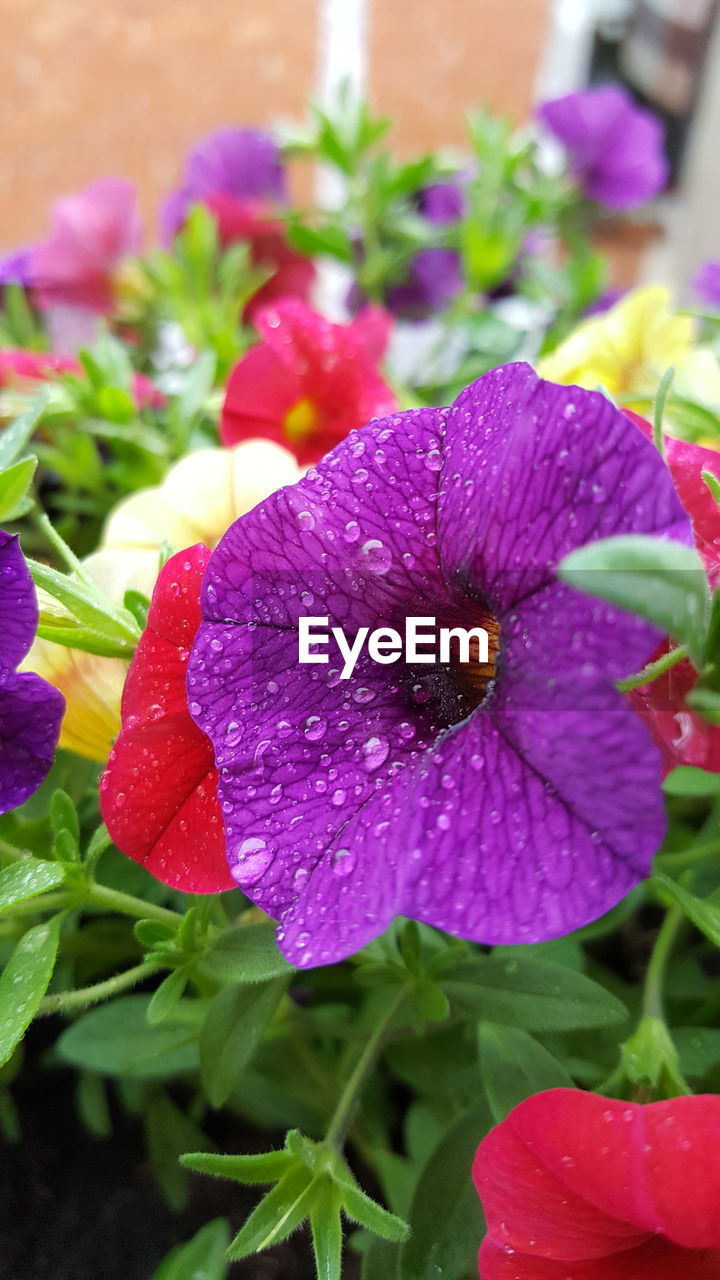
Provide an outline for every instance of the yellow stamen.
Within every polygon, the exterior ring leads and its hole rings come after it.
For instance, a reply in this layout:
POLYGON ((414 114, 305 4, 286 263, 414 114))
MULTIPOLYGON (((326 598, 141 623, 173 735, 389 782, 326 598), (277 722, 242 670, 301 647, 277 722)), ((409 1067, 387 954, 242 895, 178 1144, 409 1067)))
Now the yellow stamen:
POLYGON ((304 439, 314 431, 317 425, 317 412, 315 407, 309 399, 303 398, 296 403, 287 413, 284 420, 284 430, 288 439, 293 442, 304 439))

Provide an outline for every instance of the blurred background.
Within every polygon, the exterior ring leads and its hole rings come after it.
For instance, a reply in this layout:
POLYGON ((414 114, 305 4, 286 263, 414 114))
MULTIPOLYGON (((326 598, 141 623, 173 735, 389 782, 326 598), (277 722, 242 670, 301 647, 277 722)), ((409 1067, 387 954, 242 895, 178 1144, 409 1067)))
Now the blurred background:
POLYGON ((106 0, 91 9, 86 0, 5 0, 0 9, 0 41, 6 53, 0 91, 4 135, 0 158, 0 182, 5 193, 0 212, 0 252, 27 242, 45 230, 49 201, 99 176, 120 173, 138 182, 146 225, 153 226, 161 193, 175 184, 187 146, 214 127, 226 124, 268 124, 301 120, 309 96, 328 102, 344 76, 380 110, 395 116, 395 146, 401 155, 461 143, 465 111, 485 103, 521 123, 535 102, 597 81, 620 80, 664 118, 673 168, 673 189, 650 219, 624 220, 607 230, 619 283, 661 275, 682 289, 700 261, 718 253, 714 196, 720 185, 716 140, 720 119, 720 36, 716 0, 431 0, 301 0, 203 0, 106 0))

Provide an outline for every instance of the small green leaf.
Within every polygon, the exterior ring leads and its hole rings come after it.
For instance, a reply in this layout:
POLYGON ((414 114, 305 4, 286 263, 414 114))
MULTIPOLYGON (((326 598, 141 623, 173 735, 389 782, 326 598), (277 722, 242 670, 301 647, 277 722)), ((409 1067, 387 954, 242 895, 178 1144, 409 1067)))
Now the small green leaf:
POLYGON ((28 409, 0 434, 0 470, 4 471, 11 467, 21 455, 39 422, 46 407, 49 397, 46 388, 42 388, 34 399, 28 409))
MULTIPOLYGON (((92 1009, 64 1031, 55 1046, 62 1058, 84 1068, 107 1074, 151 1078, 169 1076, 197 1069, 197 1025, 187 1021, 167 1023, 155 1027, 148 1025, 147 1014, 150 998, 137 994, 116 999, 110 1004, 92 1009)), ((196 1016, 202 1016, 199 1008, 196 1016)))
POLYGON ((696 686, 686 696, 687 703, 711 724, 720 725, 720 692, 696 686))
POLYGON ((96 1137, 108 1137, 113 1132, 107 1094, 106 1084, 102 1077, 90 1072, 79 1072, 76 1094, 78 1110, 89 1131, 96 1137))
POLYGON ((149 1024, 154 1026, 161 1023, 171 1016, 186 988, 193 966, 191 962, 171 971, 159 985, 152 997, 148 1006, 147 1017, 149 1024))
POLYGON ((667 795, 683 797, 700 797, 716 795, 720 795, 720 774, 709 772, 694 766, 677 766, 664 780, 663 789, 667 795))
POLYGON ((709 598, 707 578, 697 551, 674 541, 639 535, 627 535, 600 540, 579 548, 564 559, 558 569, 558 575, 571 586, 593 596, 597 596, 631 613, 643 617, 688 647, 693 657, 701 662, 709 613, 709 598))
POLYGON ((293 1155, 285 1149, 252 1155, 232 1155, 201 1152, 187 1153, 181 1156, 181 1164, 192 1171, 217 1177, 226 1178, 248 1185, 259 1185, 277 1182, 295 1163, 293 1155))
POLYGON ((310 1222, 317 1280, 341 1280, 342 1260, 342 1227, 340 1215, 340 1197, 338 1188, 327 1179, 317 1188, 310 1214, 310 1222))
MULTIPOLYGON (((14 906, 61 884, 65 877, 65 869, 56 863, 28 858, 14 863, 0 871, 0 912, 6 911, 14 906)), ((42 904, 38 903, 38 909, 42 910, 42 904)))
POLYGON ((337 1176, 336 1180, 342 1199, 343 1210, 347 1217, 367 1228, 374 1234, 389 1241, 398 1243, 407 1239, 409 1232, 408 1224, 387 1210, 366 1194, 345 1167, 342 1173, 337 1176))
POLYGON ((708 470, 703 470, 700 475, 713 496, 717 505, 720 509, 720 481, 713 473, 708 470))
POLYGON ((154 1273, 150 1280, 225 1280, 229 1265, 225 1258, 231 1235, 227 1219, 217 1218, 208 1223, 187 1242, 173 1248, 154 1273))
POLYGON ((16 463, 6 470, 0 472, 0 521, 4 522, 16 519, 27 511, 32 504, 26 500, 27 492, 32 482, 37 466, 37 457, 31 456, 16 463))
POLYGON ((309 1214, 313 1199, 313 1177, 309 1170, 303 1166, 294 1165, 265 1197, 250 1215, 230 1246, 227 1256, 231 1260, 238 1260, 277 1244, 289 1236, 309 1214))
POLYGON ((532 957, 511 957, 480 956, 453 969, 442 984, 453 1004, 485 1019, 523 1028, 530 1031, 565 1030, 611 1025, 623 1022, 628 1017, 626 1007, 610 992, 582 974, 555 963, 532 957))
POLYGON ((573 1081, 562 1065, 527 1032, 519 1028, 502 1026, 488 1022, 479 1024, 478 1033, 482 1081, 495 1121, 500 1122, 519 1103, 532 1094, 559 1087, 573 1087, 573 1081))
POLYGON ((653 884, 661 887, 667 891, 691 921, 716 947, 720 947, 720 896, 716 903, 709 899, 700 899, 665 875, 655 874, 652 880, 653 884))
POLYGON ((177 1211, 183 1208, 188 1196, 187 1176, 179 1160, 188 1146, 196 1147, 205 1143, 210 1149, 213 1145, 190 1117, 165 1094, 161 1092, 152 1097, 145 1115, 147 1143, 155 1174, 164 1196, 171 1208, 177 1211))
POLYGON ((720 1027, 687 1027, 672 1028, 672 1037, 679 1056, 681 1069, 685 1074, 694 1078, 702 1077, 712 1068, 720 1064, 720 1027))
POLYGON ((18 943, 0 978, 0 1066, 8 1061, 40 1006, 52 976, 58 949, 60 918, 56 916, 52 920, 35 926, 27 931, 18 943))
POLYGON ((284 975, 289 975, 293 970, 281 953, 275 939, 275 926, 270 922, 256 923, 231 927, 216 937, 208 950, 202 955, 202 970, 219 982, 226 983, 259 983, 284 975))
POLYGON ((200 1035, 200 1065, 204 1086, 212 1106, 219 1107, 227 1100, 243 1070, 254 1053, 277 1006, 285 991, 285 983, 280 979, 265 985, 227 987, 216 995, 210 1007, 200 1035))

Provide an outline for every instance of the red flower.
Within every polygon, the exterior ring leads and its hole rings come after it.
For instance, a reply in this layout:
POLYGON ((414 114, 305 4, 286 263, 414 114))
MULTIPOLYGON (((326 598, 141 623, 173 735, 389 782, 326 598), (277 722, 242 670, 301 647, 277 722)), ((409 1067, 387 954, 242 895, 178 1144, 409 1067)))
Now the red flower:
MULTIPOLYGON (((23 349, 8 348, 0 351, 0 387, 21 387, 24 381, 48 381, 55 375, 70 374, 81 377, 85 376, 82 364, 75 357, 44 352, 35 352, 23 349)), ((132 384, 133 394, 137 408, 141 410, 148 408, 159 409, 167 404, 166 398, 146 374, 134 372, 132 384)))
POLYGON ((212 745, 191 719, 187 703, 185 676, 190 650, 201 620, 199 591, 211 552, 201 544, 173 556, 161 570, 153 594, 147 626, 130 667, 123 694, 121 730, 100 783, 102 816, 117 847, 171 887, 194 893, 216 892, 236 887, 226 866, 224 829, 217 794, 217 776, 212 745))
MULTIPOLYGON (((707 722, 687 703, 686 698, 696 683, 697 674, 690 661, 683 661, 649 684, 631 692, 628 696, 634 708, 646 722, 661 751, 666 772, 680 765, 692 765, 713 772, 720 772, 720 728, 707 722)), ((720 513, 715 499, 701 475, 704 470, 720 478, 720 453, 673 437, 664 437, 665 457, 679 497, 692 520, 696 546, 713 587, 720 585, 720 513)), ((627 410, 627 415, 649 439, 652 434, 651 426, 641 417, 627 410)), ((668 652, 670 646, 666 641, 654 656, 658 658, 668 652)))
POLYGON ((559 1089, 537 1094, 522 1103, 482 1141, 475 1157, 473 1177, 485 1211, 489 1231, 479 1254, 481 1280, 716 1280, 720 1273, 720 1096, 682 1097, 645 1106, 607 1099, 577 1090, 559 1089))
POLYGON ((209 196, 206 203, 216 218, 221 245, 224 249, 239 241, 247 241, 250 248, 250 260, 253 265, 270 269, 274 273, 250 300, 245 309, 246 319, 253 319, 259 309, 286 297, 295 297, 307 302, 315 277, 315 267, 313 261, 295 251, 288 242, 284 224, 274 214, 272 207, 260 201, 242 200, 220 193, 209 196))
POLYGON ((269 438, 291 449, 303 465, 316 461, 349 433, 375 417, 393 412, 398 406, 394 395, 377 370, 383 327, 373 312, 345 325, 331 323, 297 300, 287 299, 260 311, 254 321, 263 340, 246 354, 235 367, 229 379, 221 423, 222 443, 229 445, 257 436, 269 438))

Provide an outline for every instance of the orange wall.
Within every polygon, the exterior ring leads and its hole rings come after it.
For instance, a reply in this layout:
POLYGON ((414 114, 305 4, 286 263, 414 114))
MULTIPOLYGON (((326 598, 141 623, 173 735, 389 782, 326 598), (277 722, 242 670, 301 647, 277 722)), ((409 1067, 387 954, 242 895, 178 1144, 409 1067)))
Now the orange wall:
MULTIPOLYGON (((1 0, 0 43, 4 56, 0 85, 0 118, 3 123, 0 150, 0 249, 9 249, 43 234, 50 200, 99 176, 117 173, 139 182, 145 217, 152 217, 163 192, 176 181, 183 153, 192 141, 215 126, 230 123, 262 123, 300 117, 317 75, 318 0, 1 0)), ((463 111, 485 99, 521 118, 529 102, 543 36, 548 0, 370 0, 370 91, 377 106, 397 116, 396 139, 401 151, 461 141, 463 111)))

